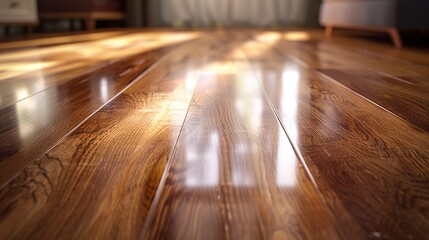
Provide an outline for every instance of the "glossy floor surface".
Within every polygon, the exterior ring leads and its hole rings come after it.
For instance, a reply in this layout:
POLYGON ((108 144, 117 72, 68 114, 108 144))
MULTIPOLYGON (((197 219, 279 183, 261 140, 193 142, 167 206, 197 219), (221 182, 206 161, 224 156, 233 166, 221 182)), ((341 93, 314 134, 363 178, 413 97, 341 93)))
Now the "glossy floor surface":
POLYGON ((331 239, 428 239, 429 230, 429 54, 409 49, 395 50, 388 44, 340 37, 327 42, 320 31, 272 31, 233 30, 204 32, 126 31, 0 44, 0 239, 331 239))

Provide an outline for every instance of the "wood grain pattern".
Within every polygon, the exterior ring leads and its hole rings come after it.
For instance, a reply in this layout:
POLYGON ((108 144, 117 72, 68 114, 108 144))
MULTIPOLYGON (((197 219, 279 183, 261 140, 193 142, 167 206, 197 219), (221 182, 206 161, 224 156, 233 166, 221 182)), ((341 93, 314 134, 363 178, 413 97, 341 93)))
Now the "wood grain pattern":
MULTIPOLYGON (((290 42, 283 41, 283 35, 274 32, 274 37, 276 37, 278 41, 270 47, 285 58, 291 59, 298 63, 305 68, 320 69, 324 69, 328 68, 333 69, 343 68, 351 69, 355 68, 362 69, 366 69, 390 75, 397 78, 412 77, 411 81, 416 84, 429 85, 426 80, 421 81, 421 76, 427 76, 429 69, 426 67, 407 62, 402 61, 398 59, 387 58, 382 55, 374 54, 367 54, 357 53, 353 48, 349 47, 338 46, 324 42, 316 41, 294 42, 290 43, 290 42)), ((268 43, 265 41, 258 41, 264 44, 268 43)))
MULTIPOLYGON (((315 71, 300 67, 298 63, 292 62, 288 59, 283 62, 254 62, 254 68, 260 71, 277 72, 271 79, 267 77, 260 78, 274 107, 294 146, 308 165, 330 207, 336 216, 351 216, 351 221, 358 224, 361 229, 352 235, 357 238, 418 239, 423 239, 427 236, 429 220, 425 210, 429 204, 427 200, 429 183, 429 175, 426 169, 429 159, 428 143, 429 135, 425 132, 415 128, 407 122, 378 107, 355 93, 329 79, 324 78, 315 71), (265 70, 264 66, 270 66, 265 70)), ((265 74, 256 72, 261 76, 265 74)), ((264 54, 270 55, 269 51, 264 54)))
POLYGON ((44 154, 61 139, 61 138, 113 97, 143 71, 159 59, 159 55, 147 55, 139 58, 144 62, 139 61, 123 63, 119 65, 109 67, 109 70, 103 68, 102 77, 97 72, 80 77, 48 89, 26 99, 20 101, 10 106, 0 110, 0 120, 3 124, 0 133, 1 138, 0 157, 0 186, 6 182, 30 162, 44 154), (104 92, 100 92, 100 86, 104 85, 104 92), (119 76, 127 70, 131 70, 124 75, 119 76))
MULTIPOLYGON (((427 90, 420 84, 415 84, 404 79, 399 79, 373 72, 364 70, 347 69, 341 70, 333 70, 328 69, 320 71, 323 73, 366 98, 376 103, 400 117, 422 129, 429 132, 429 95, 427 90)), ((428 77, 424 79, 429 79, 428 77)))
POLYGON ((427 239, 429 231, 429 150, 428 115, 429 70, 425 53, 406 49, 391 51, 392 47, 339 37, 325 42, 322 31, 219 30, 202 33, 165 31, 142 33, 132 29, 124 35, 34 49, 8 51, 0 55, 0 107, 0 239, 391 239, 427 239), (37 87, 37 79, 44 79, 43 87, 37 87), (144 75, 133 82, 144 71, 144 75))
MULTIPOLYGON (((159 198, 155 203, 143 235, 143 239, 339 239, 338 231, 327 209, 294 152, 288 139, 268 104, 251 70, 243 60, 232 62, 223 57, 213 59, 203 71, 203 77, 198 85, 174 156, 159 198), (218 71, 211 71, 215 65, 218 71)), ((215 47, 217 54, 222 55, 231 48, 215 47)), ((223 42, 221 37, 218 41, 223 42)))
MULTIPOLYGON (((159 43, 153 43, 156 39, 148 40, 137 34, 133 37, 134 44, 125 49, 117 50, 117 54, 109 53, 95 57, 91 55, 76 66, 64 69, 57 66, 53 73, 41 70, 36 72, 31 71, 27 74, 25 70, 21 76, 0 81, 2 100, 0 115, 1 126, 0 131, 0 186, 6 183, 32 161, 40 157, 55 145, 67 134, 127 86, 138 76, 161 58, 168 49, 155 50, 167 43, 162 34, 154 35, 162 38, 159 43), (141 42, 137 41, 141 37, 141 42)), ((1 62, 10 59, 18 62, 27 55, 20 51, 17 55, 11 54, 4 56, 0 56, 1 62)), ((127 40, 129 36, 122 38, 115 38, 96 43, 92 46, 115 43, 119 40, 127 40)), ((42 62, 49 58, 52 53, 49 48, 37 53, 43 55, 42 62)), ((53 52, 57 54, 66 48, 70 50, 68 46, 54 47, 53 52)), ((172 42, 176 43, 183 41, 185 36, 179 34, 178 38, 172 42)), ((73 56, 65 58, 65 66, 73 60, 73 56)), ((83 58, 79 55, 77 59, 83 58)), ((76 48, 79 44, 71 48, 76 48)))
POLYGON ((189 69, 195 69, 204 61, 198 52, 191 52, 189 46, 183 51, 173 52, 171 57, 135 84, 119 97, 107 105, 70 135, 60 144, 24 170, 20 175, 0 191, 1 207, 0 238, 33 239, 136 239, 139 235, 158 183, 181 128, 193 92, 192 81, 198 77, 198 72, 190 73, 189 69))

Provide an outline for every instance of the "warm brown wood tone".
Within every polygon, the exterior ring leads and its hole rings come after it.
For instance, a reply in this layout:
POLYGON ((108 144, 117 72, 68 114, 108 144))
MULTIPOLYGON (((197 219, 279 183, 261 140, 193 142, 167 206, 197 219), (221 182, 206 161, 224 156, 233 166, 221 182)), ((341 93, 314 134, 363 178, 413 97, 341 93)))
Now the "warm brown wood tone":
POLYGON ((120 36, 92 39, 76 36, 76 41, 59 39, 59 45, 49 46, 51 41, 34 41, 34 48, 2 51, 0 60, 0 239, 381 239, 426 239, 429 233, 429 135, 428 130, 429 54, 409 49, 394 49, 387 43, 372 43, 340 37, 325 41, 323 31, 286 31, 234 30, 208 31, 203 34, 168 31, 141 33, 134 31, 122 31, 120 36))
MULTIPOLYGON (((138 35, 113 38, 109 41, 103 40, 75 45, 64 45, 47 49, 28 51, 10 52, 0 56, 0 64, 4 63, 8 66, 20 66, 23 59, 31 57, 30 53, 34 53, 40 60, 36 63, 41 64, 55 60, 59 63, 47 69, 33 70, 21 69, 17 72, 9 71, 18 76, 0 79, 0 92, 2 97, 0 105, 0 120, 2 124, 0 130, 0 186, 4 184, 17 174, 30 162, 38 158, 60 141, 65 135, 120 92, 138 76, 161 58, 166 50, 152 51, 159 47, 168 46, 168 41, 162 41, 162 33, 157 41, 147 39, 148 35, 138 35), (67 55, 81 47, 95 47, 101 48, 87 55, 67 55), (108 44, 118 44, 131 44, 119 48, 115 45, 111 48, 108 44), (132 42, 122 41, 135 38, 132 42)), ((180 43, 180 39, 170 40, 174 43, 180 43)), ((9 69, 5 68, 6 74, 9 69)))
POLYGON ((389 35, 393 42, 396 48, 402 48, 402 42, 399 30, 395 28, 389 28, 388 31, 389 35))
MULTIPOLYGON (((408 122, 373 104, 361 96, 332 80, 324 77, 316 72, 300 67, 303 63, 290 60, 278 61, 278 52, 266 51, 261 63, 254 55, 254 69, 258 69, 258 75, 265 76, 261 80, 273 105, 297 152, 303 157, 322 192, 336 216, 350 216, 354 222, 360 225, 360 233, 365 238, 423 239, 427 237, 429 219, 425 212, 428 194, 425 189, 429 189, 429 176, 427 166, 429 159, 429 135, 408 122), (268 72, 272 73, 272 79, 268 78, 268 72), (267 57, 277 61, 266 61, 267 57)), ((395 85, 386 83, 388 86, 377 85, 374 91, 380 90, 387 91, 395 85)), ((427 85, 413 86, 417 96, 421 96, 418 88, 427 88, 427 85)), ((383 76, 372 81, 384 81, 383 76)), ((253 44, 251 51, 255 51, 257 45, 253 44)), ((261 44, 260 48, 265 50, 265 44, 261 44)), ((287 55, 293 60, 294 54, 287 55)), ((397 101, 398 106, 405 102, 397 101)), ((375 86, 362 85, 370 88, 375 86)), ((336 76, 343 79, 345 76, 336 76)), ((415 104, 421 104, 418 100, 415 104)))
POLYGON ((242 57, 237 56, 233 62, 222 56, 238 47, 226 48, 218 43, 224 43, 226 39, 219 37, 217 44, 211 48, 215 57, 208 62, 208 66, 202 72, 203 77, 197 87, 175 154, 172 158, 161 193, 154 205, 144 233, 144 239, 317 239, 338 239, 339 236, 328 210, 295 154, 284 132, 272 111, 252 71, 242 57))
POLYGON ((86 239, 137 239, 139 235, 156 189, 169 156, 174 148, 176 140, 182 126, 193 91, 192 81, 197 80, 198 72, 190 73, 188 69, 197 69, 203 63, 204 55, 197 51, 193 51, 189 46, 172 53, 170 59, 162 63, 136 83, 119 97, 107 105, 70 135, 67 139, 29 166, 17 177, 0 191, 0 209, 2 224, 0 224, 0 238, 35 239, 73 238, 86 239), (64 206, 53 211, 53 206, 64 206))
MULTIPOLYGON (((362 69, 358 70, 356 69, 330 70, 320 70, 329 77, 337 81, 366 98, 374 102, 380 106, 424 130, 429 132, 429 95, 427 89, 424 85, 410 82, 405 79, 394 78, 390 76, 383 75, 375 72, 362 69)), ((429 76, 422 78, 422 81, 428 81, 429 76)))
POLYGON ((70 43, 74 43, 104 39, 109 38, 120 35, 130 34, 130 31, 121 31, 114 30, 110 31, 105 31, 89 33, 84 34, 80 33, 53 33, 33 34, 32 38, 18 39, 11 40, 4 42, 0 42, 0 51, 9 51, 20 48, 24 48, 28 47, 32 48, 48 46, 64 44, 70 43))
POLYGON ((331 38, 332 40, 333 32, 333 26, 329 25, 325 27, 325 34, 326 38, 330 40, 331 38))

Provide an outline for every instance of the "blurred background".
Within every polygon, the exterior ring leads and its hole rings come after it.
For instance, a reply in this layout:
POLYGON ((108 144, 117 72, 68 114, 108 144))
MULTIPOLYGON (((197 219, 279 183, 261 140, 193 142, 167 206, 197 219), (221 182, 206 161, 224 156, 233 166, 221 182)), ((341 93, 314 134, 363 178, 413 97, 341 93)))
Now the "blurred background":
MULTIPOLYGON (((147 16, 147 24, 150 25, 206 27, 222 26, 233 27, 241 27, 245 26, 254 27, 298 26, 317 26, 320 1, 316 0, 152 0, 146 2, 147 16)), ((136 4, 137 0, 131 0, 129 4, 136 4)))
POLYGON ((133 27, 149 27, 156 28, 163 27, 186 28, 250 27, 278 28, 285 27, 312 27, 319 26, 318 21, 320 0, 0 0, 0 35, 6 35, 40 33, 92 30, 106 28, 133 27))

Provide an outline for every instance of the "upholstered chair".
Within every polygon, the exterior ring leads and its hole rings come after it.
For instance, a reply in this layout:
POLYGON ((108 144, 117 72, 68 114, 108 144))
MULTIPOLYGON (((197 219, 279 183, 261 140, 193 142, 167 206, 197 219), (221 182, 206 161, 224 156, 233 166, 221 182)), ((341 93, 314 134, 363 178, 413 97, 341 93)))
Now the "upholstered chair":
POLYGON ((326 27, 326 36, 331 39, 334 28, 348 28, 372 31, 381 31, 389 34, 396 47, 400 48, 402 45, 400 34, 400 30, 414 30, 429 29, 429 0, 323 0, 320 12, 320 23, 326 27))

